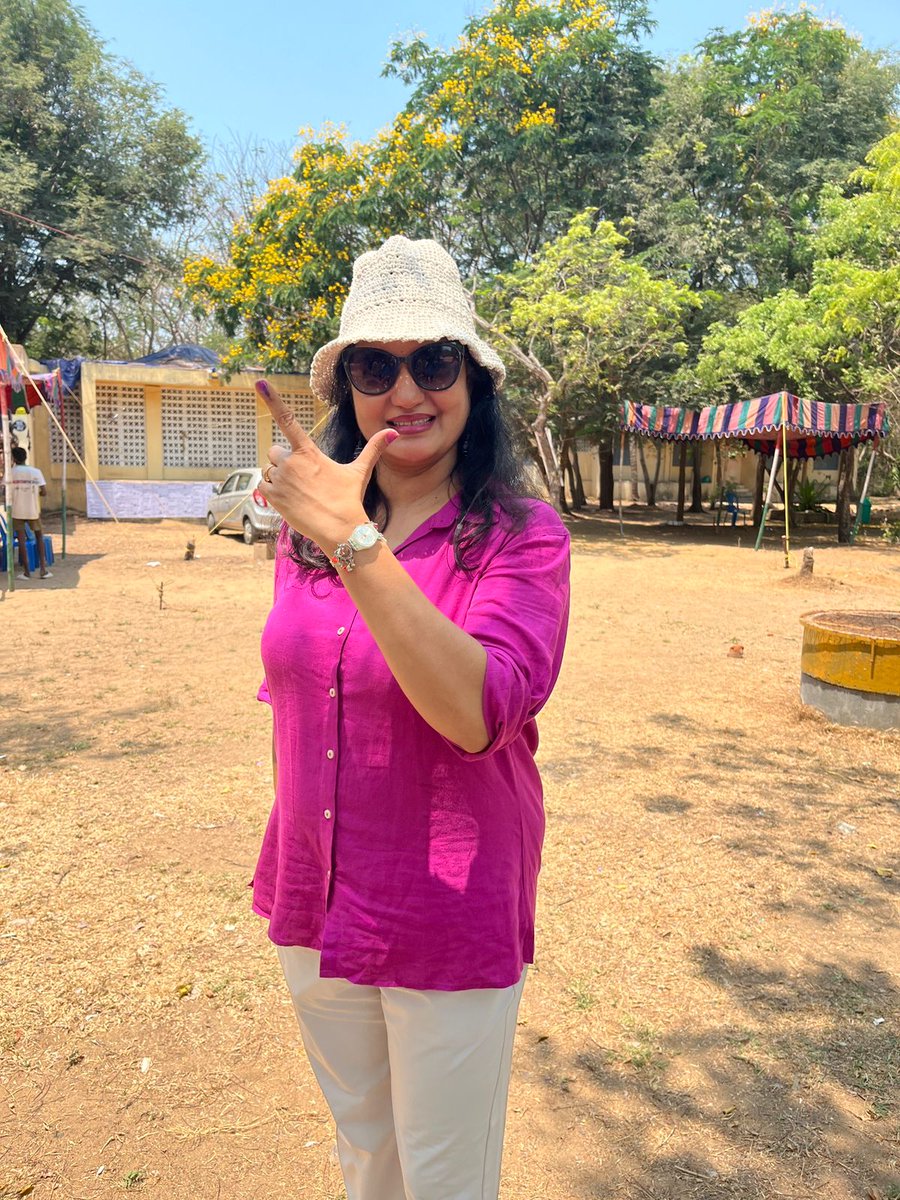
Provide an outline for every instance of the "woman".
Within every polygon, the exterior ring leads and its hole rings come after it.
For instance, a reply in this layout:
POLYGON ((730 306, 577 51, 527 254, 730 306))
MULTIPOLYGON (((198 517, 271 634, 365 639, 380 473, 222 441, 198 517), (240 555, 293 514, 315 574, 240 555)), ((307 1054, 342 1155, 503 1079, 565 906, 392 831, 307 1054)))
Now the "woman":
POLYGON ((452 259, 434 242, 395 237, 357 261, 338 336, 313 357, 310 386, 333 406, 320 448, 309 439, 266 381, 257 384, 292 449, 271 448, 261 492, 285 518, 276 561, 275 601, 261 641, 266 680, 259 695, 273 704, 276 797, 254 880, 254 909, 269 921, 311 1063, 336 1121, 338 1150, 349 1200, 488 1200, 497 1196, 513 1036, 526 967, 533 957, 535 893, 543 828, 535 715, 546 701, 559 672, 568 612, 568 536, 553 509, 527 497, 496 397, 505 369, 494 351, 477 336, 468 297, 452 259))

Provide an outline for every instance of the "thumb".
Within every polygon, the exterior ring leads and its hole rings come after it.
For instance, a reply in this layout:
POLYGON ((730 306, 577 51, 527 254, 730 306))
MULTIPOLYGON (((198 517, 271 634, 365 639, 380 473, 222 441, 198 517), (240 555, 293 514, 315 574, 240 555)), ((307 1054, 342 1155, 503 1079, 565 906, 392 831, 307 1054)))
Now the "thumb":
POLYGON ((353 465, 360 472, 367 483, 384 450, 401 435, 394 429, 384 429, 378 431, 366 444, 355 460, 353 465))

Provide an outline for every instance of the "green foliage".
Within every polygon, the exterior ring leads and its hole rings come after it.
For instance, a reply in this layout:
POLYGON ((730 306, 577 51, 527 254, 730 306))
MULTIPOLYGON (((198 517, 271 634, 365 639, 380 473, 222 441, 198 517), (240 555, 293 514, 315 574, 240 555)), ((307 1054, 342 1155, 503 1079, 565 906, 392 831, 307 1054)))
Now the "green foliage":
POLYGON ((204 255, 185 262, 185 287, 197 306, 213 315, 233 341, 226 365, 236 365, 248 355, 278 370, 305 369, 314 351, 332 336, 350 281, 353 259, 399 228, 413 235, 425 232, 421 217, 421 162, 428 152, 423 126, 398 118, 393 128, 369 145, 350 143, 342 129, 327 127, 317 135, 307 130, 294 156, 295 167, 291 175, 272 180, 248 220, 236 223, 227 264, 204 255))
POLYGON ((712 326, 691 378, 705 393, 725 398, 788 389, 808 398, 836 402, 888 401, 895 421, 900 414, 900 183, 900 131, 883 139, 868 154, 865 166, 852 174, 851 183, 864 190, 845 197, 835 188, 825 189, 818 228, 809 240, 813 257, 810 286, 804 291, 787 288, 746 309, 732 326, 721 323, 712 326))
POLYGON ((641 263, 628 255, 629 239, 610 222, 597 219, 597 211, 589 209, 572 219, 565 233, 543 247, 532 263, 498 280, 489 299, 497 314, 493 327, 527 349, 553 375, 550 397, 557 420, 571 434, 607 431, 615 424, 618 401, 642 394, 652 373, 674 365, 685 353, 684 318, 697 301, 686 286, 653 277, 641 263))
POLYGON ((875 142, 889 133, 898 80, 897 64, 867 50, 843 29, 802 9, 796 13, 770 12, 751 19, 747 28, 735 33, 714 32, 666 74, 664 90, 654 105, 655 133, 639 167, 635 188, 636 240, 659 269, 688 278, 696 289, 748 290, 758 298, 809 277, 811 223, 824 185, 843 181, 875 142))
POLYGON ((447 51, 429 46, 421 36, 393 44, 386 70, 415 88, 404 115, 424 121, 445 135, 444 160, 431 201, 436 208, 452 196, 447 238, 463 265, 487 271, 511 267, 517 261, 529 261, 544 242, 564 231, 570 216, 591 205, 610 218, 625 215, 627 160, 643 146, 649 102, 658 89, 654 59, 638 40, 651 26, 645 0, 622 0, 610 5, 593 0, 496 0, 487 13, 469 20, 457 44, 447 51))
POLYGON ((296 154, 293 174, 272 182, 250 219, 236 226, 226 264, 204 255, 187 261, 185 285, 197 306, 213 315, 234 341, 231 363, 250 356, 278 369, 304 369, 316 348, 332 334, 349 284, 353 258, 393 233, 436 237, 452 251, 464 270, 489 274, 531 258, 546 238, 564 229, 572 215, 591 202, 622 211, 625 157, 639 146, 648 100, 655 90, 652 57, 635 42, 647 22, 644 0, 623 0, 614 11, 595 0, 561 0, 543 4, 525 0, 498 0, 486 15, 470 20, 454 50, 431 49, 421 37, 393 45, 386 70, 414 87, 413 97, 388 130, 368 144, 351 144, 340 129, 307 132, 296 154))
POLYGON ((813 512, 818 510, 827 497, 828 491, 828 485, 810 478, 798 480, 794 490, 794 505, 799 512, 813 512))
POLYGON ((0 318, 13 340, 25 340, 43 314, 63 343, 74 308, 85 296, 114 296, 141 277, 144 261, 162 257, 158 235, 187 216, 202 150, 179 111, 163 109, 159 89, 130 68, 109 58, 79 10, 66 0, 6 0, 0 12, 0 206, 44 224, 38 226, 0 213, 0 318), (53 232, 47 224, 74 234, 75 238, 53 232))

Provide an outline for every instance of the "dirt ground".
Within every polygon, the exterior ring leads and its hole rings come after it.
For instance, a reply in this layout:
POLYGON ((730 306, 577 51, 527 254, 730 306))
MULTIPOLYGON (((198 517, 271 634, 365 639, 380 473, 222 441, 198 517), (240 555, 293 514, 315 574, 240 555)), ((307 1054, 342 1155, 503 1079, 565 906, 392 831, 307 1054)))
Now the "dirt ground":
MULTIPOLYGON (((787 571, 776 529, 754 554, 751 529, 670 528, 665 512, 632 511, 622 539, 614 518, 573 519, 574 614, 564 674, 540 724, 548 825, 538 919, 538 956, 521 1006, 504 1163, 503 1200, 764 1200, 769 1197, 887 1200, 900 1199, 900 954, 897 901, 900 872, 900 734, 834 727, 799 704, 800 613, 818 609, 900 610, 900 554, 871 531, 852 548, 837 547, 832 529, 802 530, 787 571), (812 584, 797 578, 802 546, 817 547, 812 584)), ((270 803, 269 712, 256 701, 259 635, 270 599, 273 564, 254 549, 186 522, 116 525, 79 520, 49 582, 24 584, 0 601, 5 637, 0 805, 0 1199, 93 1200, 133 1189, 173 1200, 335 1200, 343 1195, 328 1115, 300 1051, 292 1013, 262 922, 251 913, 247 888, 270 803), (183 559, 189 536, 197 538, 197 559, 183 559)))

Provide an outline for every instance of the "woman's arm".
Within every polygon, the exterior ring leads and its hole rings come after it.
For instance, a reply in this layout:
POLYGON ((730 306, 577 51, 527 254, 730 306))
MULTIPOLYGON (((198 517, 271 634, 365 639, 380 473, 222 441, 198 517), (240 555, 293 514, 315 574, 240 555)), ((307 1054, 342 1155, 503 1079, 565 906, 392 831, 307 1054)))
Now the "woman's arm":
POLYGON ((483 693, 488 654, 480 643, 442 614, 422 592, 386 545, 380 542, 372 549, 357 553, 355 570, 343 574, 342 580, 404 694, 423 719, 440 734, 471 754, 484 749, 490 740, 483 713, 483 693))
MULTIPOLYGON (((396 680, 416 710, 438 733, 473 754, 484 748, 490 739, 481 710, 487 655, 479 643, 444 616, 420 590, 383 542, 372 549, 357 553, 357 568, 341 576, 396 680)), ((259 489, 293 529, 314 540, 327 554, 346 539, 356 526, 368 520, 361 500, 382 449, 398 435, 388 428, 375 435, 352 464, 337 464, 318 449, 271 386, 262 381, 256 385, 293 449, 289 452, 275 447, 270 453, 275 469, 271 482, 265 475, 259 489)))

